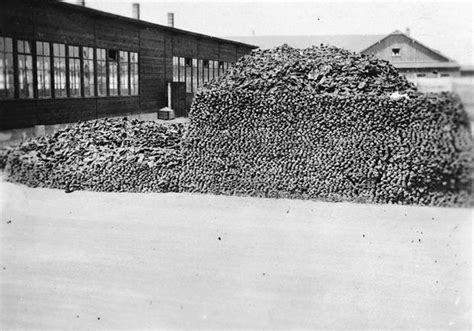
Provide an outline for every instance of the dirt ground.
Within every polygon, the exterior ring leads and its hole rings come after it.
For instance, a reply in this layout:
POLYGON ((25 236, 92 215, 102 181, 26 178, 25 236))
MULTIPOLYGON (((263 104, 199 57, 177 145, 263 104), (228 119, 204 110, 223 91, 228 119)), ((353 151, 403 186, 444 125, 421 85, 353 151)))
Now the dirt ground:
POLYGON ((0 329, 21 328, 68 329, 119 328, 405 328, 469 329, 471 325, 472 210, 283 200, 180 194, 140 194, 75 192, 68 194, 58 190, 37 189, 1 182, 0 249, 0 329))

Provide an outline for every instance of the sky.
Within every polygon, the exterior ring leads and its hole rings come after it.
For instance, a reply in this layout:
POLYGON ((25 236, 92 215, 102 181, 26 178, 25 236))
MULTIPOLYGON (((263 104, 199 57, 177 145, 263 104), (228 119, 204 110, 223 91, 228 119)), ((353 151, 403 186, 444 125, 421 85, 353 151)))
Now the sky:
MULTIPOLYGON (((438 50, 462 64, 474 64, 474 32, 473 28, 474 8, 473 1, 426 1, 422 0, 400 1, 321 1, 316 0, 299 2, 281 1, 198 1, 106 0, 86 0, 86 6, 92 8, 130 17, 132 16, 132 3, 136 2, 140 3, 141 19, 150 22, 167 25, 167 12, 175 12, 175 27, 182 29, 220 37, 260 35, 323 35, 346 34, 388 34, 396 29, 403 31, 409 26, 411 32, 411 36, 430 47, 438 50)), ((66 0, 73 3, 78 1, 66 0)))

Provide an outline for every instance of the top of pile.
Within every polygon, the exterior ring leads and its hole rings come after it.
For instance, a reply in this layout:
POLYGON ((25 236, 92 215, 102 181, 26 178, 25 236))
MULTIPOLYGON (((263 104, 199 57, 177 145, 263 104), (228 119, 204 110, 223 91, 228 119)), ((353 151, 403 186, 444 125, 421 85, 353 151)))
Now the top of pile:
POLYGON ((372 55, 365 55, 351 52, 337 47, 322 45, 304 49, 298 49, 290 47, 285 45, 266 50, 255 50, 249 55, 243 57, 228 70, 226 74, 209 83, 205 88, 209 90, 241 90, 262 93, 278 91, 300 91, 307 90, 313 93, 351 94, 360 93, 378 95, 392 93, 396 91, 406 93, 415 92, 416 88, 387 61, 379 59, 372 55))

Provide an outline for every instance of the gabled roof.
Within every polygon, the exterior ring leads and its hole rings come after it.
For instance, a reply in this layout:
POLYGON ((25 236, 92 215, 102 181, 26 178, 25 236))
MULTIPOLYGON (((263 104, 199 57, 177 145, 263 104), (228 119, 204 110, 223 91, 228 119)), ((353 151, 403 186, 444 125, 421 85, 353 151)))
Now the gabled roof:
POLYGON ((381 39, 385 35, 277 35, 273 36, 265 35, 260 36, 230 36, 225 38, 237 41, 256 45, 263 49, 271 48, 285 44, 295 48, 307 48, 313 46, 318 46, 321 44, 327 44, 350 50, 348 51, 359 52, 381 39))
POLYGON ((410 36, 398 30, 395 30, 395 31, 389 34, 382 38, 365 48, 360 51, 362 53, 366 52, 368 50, 372 47, 381 42, 389 38, 394 35, 401 35, 408 39, 412 42, 417 44, 431 52, 436 54, 442 58, 447 62, 455 62, 455 61, 449 58, 440 52, 439 51, 427 46, 410 36))

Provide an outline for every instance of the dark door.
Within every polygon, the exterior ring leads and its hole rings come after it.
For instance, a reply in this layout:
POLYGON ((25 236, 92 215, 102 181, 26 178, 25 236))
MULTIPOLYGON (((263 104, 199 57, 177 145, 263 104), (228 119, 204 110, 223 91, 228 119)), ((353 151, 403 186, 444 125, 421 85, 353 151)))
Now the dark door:
POLYGON ((175 116, 178 117, 185 117, 187 116, 186 99, 186 83, 182 82, 172 82, 171 85, 171 107, 175 112, 175 116))

